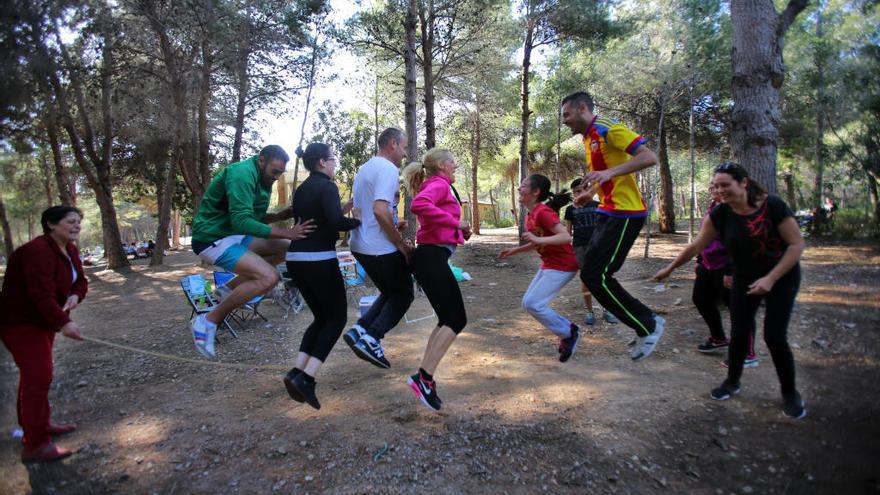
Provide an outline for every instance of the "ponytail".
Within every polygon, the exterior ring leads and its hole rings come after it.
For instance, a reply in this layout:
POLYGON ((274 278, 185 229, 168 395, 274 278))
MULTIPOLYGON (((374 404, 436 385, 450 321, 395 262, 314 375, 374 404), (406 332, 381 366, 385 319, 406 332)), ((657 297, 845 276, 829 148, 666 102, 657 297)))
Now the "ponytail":
POLYGON ((539 174, 532 174, 528 179, 531 190, 539 189, 538 201, 544 203, 558 213, 560 209, 572 200, 571 194, 564 190, 555 194, 550 191, 551 184, 550 180, 546 176, 539 174))
POLYGON ((450 151, 440 148, 433 148, 424 155, 422 162, 412 162, 403 169, 402 173, 404 181, 411 196, 415 196, 419 191, 422 184, 428 177, 436 175, 440 165, 455 159, 450 151))

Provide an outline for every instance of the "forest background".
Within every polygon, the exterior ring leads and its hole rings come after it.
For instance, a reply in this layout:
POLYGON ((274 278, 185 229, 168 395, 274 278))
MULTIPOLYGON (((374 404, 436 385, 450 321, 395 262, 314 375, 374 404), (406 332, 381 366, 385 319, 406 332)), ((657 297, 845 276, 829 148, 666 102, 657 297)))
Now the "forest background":
MULTIPOLYGON (((320 140, 334 147, 340 161, 337 181, 348 191, 358 166, 374 153, 377 133, 389 125, 407 130, 411 158, 436 145, 452 149, 460 165, 458 183, 477 227, 511 226, 521 216, 514 191, 521 177, 533 172, 547 174, 559 190, 584 171, 584 145, 559 123, 559 101, 572 91, 587 90, 595 96, 598 113, 616 118, 645 135, 661 163, 639 175, 652 215, 649 231, 693 230, 707 204, 706 188, 714 165, 735 158, 797 210, 816 210, 827 196, 840 206, 833 224, 813 232, 842 237, 876 236, 880 228, 880 76, 880 8, 875 0, 768 1, 658 0, 647 2, 583 0, 399 0, 352 2, 312 0, 116 0, 11 0, 0 9, 0 61, 4 75, 0 88, 0 215, 4 255, 39 233, 39 213, 50 204, 75 204, 85 211, 82 246, 103 248, 110 269, 128 269, 123 243, 155 239, 158 245, 178 246, 213 174, 224 165, 254 155, 264 144, 280 143, 292 154, 297 145, 320 140)), ((305 173, 294 159, 274 195, 275 205, 285 205, 305 173)), ((151 264, 163 263, 163 249, 156 249, 151 264)))

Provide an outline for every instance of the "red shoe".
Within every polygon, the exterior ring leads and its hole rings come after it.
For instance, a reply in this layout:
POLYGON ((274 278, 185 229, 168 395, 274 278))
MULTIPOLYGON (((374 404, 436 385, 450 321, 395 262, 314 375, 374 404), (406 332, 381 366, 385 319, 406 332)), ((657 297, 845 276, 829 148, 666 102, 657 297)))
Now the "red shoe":
POLYGON ((72 432, 76 430, 77 426, 74 424, 50 424, 47 429, 47 433, 53 436, 58 436, 67 434, 72 432))
POLYGON ((51 462, 69 457, 73 453, 71 450, 57 446, 50 441, 32 449, 28 448, 23 448, 21 456, 22 462, 26 463, 47 462, 51 462))

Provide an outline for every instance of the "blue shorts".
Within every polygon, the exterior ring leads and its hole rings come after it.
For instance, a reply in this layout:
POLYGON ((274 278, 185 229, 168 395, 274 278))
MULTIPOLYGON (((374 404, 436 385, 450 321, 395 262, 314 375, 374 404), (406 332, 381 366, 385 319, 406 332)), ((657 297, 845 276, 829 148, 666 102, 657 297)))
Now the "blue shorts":
POLYGON ((248 247, 253 240, 253 236, 247 235, 232 235, 216 240, 200 251, 196 253, 199 257, 211 264, 218 266, 232 273, 235 266, 240 258, 248 251, 248 247))

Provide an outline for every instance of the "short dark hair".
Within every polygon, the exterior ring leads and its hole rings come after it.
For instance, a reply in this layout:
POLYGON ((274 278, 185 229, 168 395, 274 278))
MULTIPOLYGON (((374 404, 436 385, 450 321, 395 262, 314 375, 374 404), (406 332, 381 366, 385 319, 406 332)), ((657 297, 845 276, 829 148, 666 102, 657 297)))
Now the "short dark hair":
POLYGON ((289 161, 289 156, 286 152, 281 146, 277 145, 268 145, 262 149, 259 154, 260 157, 264 157, 267 163, 272 160, 277 159, 281 161, 285 164, 289 161))
POLYGON ((405 133, 401 130, 397 128, 393 127, 389 127, 382 132, 379 136, 377 140, 377 144, 380 149, 385 147, 390 144, 392 140, 400 142, 404 139, 405 133))
POLYGON ((580 186, 582 182, 582 178, 576 178, 571 182, 570 187, 573 190, 579 186, 580 186))
POLYGON ((308 171, 312 172, 317 168, 318 164, 321 159, 329 159, 331 155, 331 151, 329 146, 325 144, 315 142, 308 145, 304 151, 298 148, 296 152, 303 160, 303 164, 308 171))
POLYGON ((77 213, 82 220, 83 214, 81 210, 75 207, 66 205, 56 205, 49 208, 42 212, 41 219, 41 223, 44 233, 49 235, 50 231, 49 224, 56 225, 71 212, 77 213))
POLYGON ((570 104, 571 105, 578 106, 582 103, 586 104, 588 109, 592 112, 594 111, 594 106, 593 97, 589 93, 582 91, 571 94, 565 97, 562 101, 562 105, 570 104))

